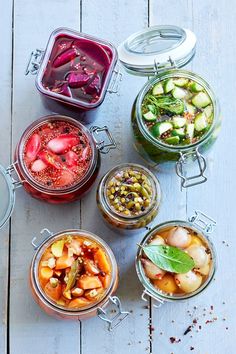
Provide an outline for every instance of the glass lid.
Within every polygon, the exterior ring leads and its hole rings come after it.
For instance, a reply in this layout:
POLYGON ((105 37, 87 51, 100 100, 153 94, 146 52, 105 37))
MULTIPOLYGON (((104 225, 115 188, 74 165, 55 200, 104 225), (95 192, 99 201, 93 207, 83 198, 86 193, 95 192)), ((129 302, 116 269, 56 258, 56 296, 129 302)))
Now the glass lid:
POLYGON ((179 68, 187 64, 191 60, 195 53, 196 41, 196 36, 192 31, 175 26, 167 25, 162 25, 160 26, 153 26, 133 34, 124 41, 118 48, 119 59, 124 66, 126 70, 133 74, 142 76, 153 75, 171 68, 179 68))
POLYGON ((14 186, 11 177, 9 173, 5 168, 0 165, 0 228, 2 228, 9 219, 12 213, 14 205, 15 199, 15 195, 14 186))

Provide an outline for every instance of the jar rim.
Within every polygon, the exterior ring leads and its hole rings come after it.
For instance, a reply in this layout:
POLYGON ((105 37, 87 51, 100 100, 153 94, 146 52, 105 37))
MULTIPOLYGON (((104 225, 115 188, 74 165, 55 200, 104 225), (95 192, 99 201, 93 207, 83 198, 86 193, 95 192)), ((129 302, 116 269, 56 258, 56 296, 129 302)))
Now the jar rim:
POLYGON ((137 123, 140 130, 146 139, 150 141, 154 145, 161 148, 171 152, 179 152, 186 151, 190 149, 199 147, 203 143, 207 140, 214 130, 217 123, 217 119, 215 118, 219 116, 219 106, 218 101, 215 95, 210 86, 202 77, 195 73, 184 69, 179 69, 175 69, 169 70, 159 74, 145 83, 145 84, 140 91, 137 98, 136 106, 135 110, 136 110, 137 123), (214 117, 213 122, 208 132, 198 141, 194 143, 186 145, 176 146, 167 144, 157 139, 149 132, 144 123, 142 118, 141 109, 142 104, 144 97, 149 90, 154 84, 163 80, 170 77, 184 77, 192 79, 204 87, 211 99, 213 107, 214 117))
POLYGON ((73 315, 85 313, 90 312, 97 308, 105 302, 113 292, 114 286, 116 282, 116 278, 118 273, 117 263, 113 252, 106 242, 100 237, 93 233, 86 230, 78 229, 68 229, 66 230, 57 232, 53 234, 44 240, 36 251, 33 257, 31 264, 31 271, 30 269, 31 276, 35 290, 42 301, 48 306, 55 310, 65 314, 69 314, 73 315), (38 273, 39 263, 44 252, 53 242, 69 234, 69 235, 73 234, 95 241, 101 247, 102 247, 109 259, 112 269, 111 280, 109 286, 105 291, 101 299, 94 303, 89 306, 86 306, 79 309, 71 309, 58 305, 52 300, 48 298, 42 289, 39 280, 38 273))
POLYGON ((152 235, 157 233, 157 231, 162 230, 166 227, 171 226, 181 226, 186 227, 196 232, 201 236, 208 246, 211 252, 212 258, 212 265, 210 273, 208 277, 200 287, 193 292, 185 295, 175 296, 166 294, 163 292, 157 290, 151 283, 145 275, 143 267, 141 263, 140 258, 142 251, 141 247, 138 248, 135 261, 135 266, 137 275, 139 280, 146 290, 152 294, 154 298, 156 298, 167 301, 177 301, 186 300, 191 298, 201 293, 212 281, 216 271, 217 265, 217 257, 215 248, 213 244, 209 238, 201 229, 194 225, 190 222, 181 220, 170 220, 172 221, 167 221, 157 225, 150 230, 144 237, 140 243, 140 245, 145 245, 152 235))
POLYGON ((20 166, 22 171, 21 171, 24 176, 24 178, 28 183, 41 192, 49 194, 59 194, 61 195, 76 191, 84 185, 89 179, 92 175, 96 167, 96 162, 98 158, 98 150, 90 132, 86 127, 76 120, 68 116, 56 114, 51 114, 39 118, 28 126, 23 133, 18 144, 17 158, 17 162, 20 166), (35 180, 30 174, 27 168, 26 168, 23 156, 25 144, 27 140, 33 133, 36 129, 47 122, 58 121, 58 120, 68 122, 77 127, 85 134, 89 142, 92 152, 91 162, 84 176, 78 182, 71 186, 58 189, 53 189, 49 187, 44 186, 35 180))
POLYGON ((123 222, 130 223, 134 223, 141 218, 145 216, 152 211, 154 207, 159 207, 161 199, 161 189, 160 184, 156 176, 148 169, 144 166, 134 163, 123 163, 118 165, 107 171, 107 172, 102 178, 98 186, 98 194, 101 202, 107 214, 109 214, 111 217, 123 222), (143 213, 139 215, 135 216, 129 216, 121 215, 113 210, 110 206, 107 200, 105 193, 106 189, 106 185, 109 180, 114 174, 117 170, 118 171, 122 169, 130 168, 129 167, 138 169, 138 170, 143 172, 149 179, 152 185, 152 188, 154 192, 152 196, 152 201, 149 206, 147 210, 143 213))

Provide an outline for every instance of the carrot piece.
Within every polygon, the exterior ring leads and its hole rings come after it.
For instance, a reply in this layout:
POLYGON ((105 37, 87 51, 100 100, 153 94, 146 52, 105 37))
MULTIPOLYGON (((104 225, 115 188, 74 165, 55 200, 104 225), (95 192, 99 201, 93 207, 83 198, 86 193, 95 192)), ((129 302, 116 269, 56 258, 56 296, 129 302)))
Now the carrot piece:
POLYGON ((56 265, 55 269, 57 270, 64 269, 70 267, 71 267, 72 263, 73 263, 74 259, 73 257, 68 257, 68 255, 63 255, 56 260, 56 265))
POLYGON ((108 261, 107 257, 105 253, 102 249, 99 249, 94 255, 94 259, 101 271, 106 272, 104 273, 109 273, 110 271, 110 265, 108 261))
POLYGON ((68 304, 68 308, 78 308, 86 306, 90 304, 90 301, 87 299, 83 297, 80 297, 76 298, 70 301, 69 306, 68 304))
POLYGON ((52 299, 52 300, 57 301, 61 298, 62 294, 62 286, 60 282, 59 281, 56 287, 53 287, 50 282, 48 282, 45 287, 44 290, 47 296, 52 299))
POLYGON ((39 277, 43 280, 49 280, 53 275, 53 270, 51 268, 47 267, 41 267, 40 270, 39 277))
POLYGON ((102 284, 98 276, 94 276, 82 275, 78 281, 77 285, 79 286, 77 287, 84 289, 84 290, 89 289, 93 289, 97 288, 102 287, 102 284))
POLYGON ((109 274, 104 275, 106 276, 99 275, 99 278, 102 283, 104 289, 107 289, 108 288, 110 284, 111 278, 109 274))

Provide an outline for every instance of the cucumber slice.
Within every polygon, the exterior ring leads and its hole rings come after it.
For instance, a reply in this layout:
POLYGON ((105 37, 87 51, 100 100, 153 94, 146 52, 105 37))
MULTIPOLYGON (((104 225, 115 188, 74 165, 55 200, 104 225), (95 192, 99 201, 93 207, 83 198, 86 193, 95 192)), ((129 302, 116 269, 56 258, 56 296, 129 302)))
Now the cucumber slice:
POLYGON ((179 79, 174 79, 174 84, 179 87, 183 87, 187 85, 188 83, 188 79, 186 78, 177 78, 179 79))
POLYGON ((165 139, 165 143, 169 144, 170 145, 178 145, 180 141, 180 137, 178 136, 171 136, 173 137, 169 137, 165 139))
POLYGON ((146 112, 148 113, 143 114, 144 119, 147 121, 155 121, 156 119, 156 115, 150 111, 146 112))
POLYGON ((150 111, 154 114, 157 115, 157 111, 158 111, 157 107, 154 105, 149 104, 147 107, 148 107, 149 111, 150 111))
POLYGON ((207 106, 211 103, 211 99, 210 98, 207 94, 203 92, 200 92, 194 96, 192 100, 193 105, 198 108, 203 108, 207 106))
POLYGON ((192 140, 194 136, 194 124, 192 123, 188 124, 187 123, 186 130, 186 134, 190 140, 192 140))
POLYGON ((195 82, 192 82, 189 86, 189 87, 191 91, 196 93, 202 91, 203 91, 203 87, 199 84, 195 82))
POLYGON ((212 115, 213 111, 213 106, 212 105, 208 105, 203 111, 207 118, 208 118, 212 115))
POLYGON ((174 97, 180 99, 184 98, 186 95, 186 91, 183 89, 179 87, 175 87, 172 91, 173 98, 174 97))
POLYGON ((163 86, 165 94, 166 93, 168 93, 173 90, 175 86, 173 80, 174 79, 169 79, 165 81, 164 80, 163 86))
POLYGON ((175 128, 182 128, 186 123, 186 118, 182 117, 175 116, 177 117, 173 117, 173 124, 175 128))
POLYGON ((186 102, 186 107, 188 112, 193 115, 196 113, 197 109, 196 107, 191 104, 187 103, 186 102))
POLYGON ((172 124, 169 122, 160 122, 156 124, 151 128, 152 135, 153 133, 153 136, 158 137, 160 136, 167 131, 173 128, 172 124))
POLYGON ((194 126, 195 130, 199 132, 200 132, 206 128, 208 124, 207 123, 207 119, 204 113, 200 113, 195 117, 194 126))
POLYGON ((186 133, 185 134, 185 130, 184 128, 180 128, 178 129, 174 129, 172 132, 172 136, 179 136, 181 138, 185 137, 186 133))
POLYGON ((164 93, 163 87, 161 83, 157 83, 153 88, 152 93, 154 95, 159 95, 164 93))

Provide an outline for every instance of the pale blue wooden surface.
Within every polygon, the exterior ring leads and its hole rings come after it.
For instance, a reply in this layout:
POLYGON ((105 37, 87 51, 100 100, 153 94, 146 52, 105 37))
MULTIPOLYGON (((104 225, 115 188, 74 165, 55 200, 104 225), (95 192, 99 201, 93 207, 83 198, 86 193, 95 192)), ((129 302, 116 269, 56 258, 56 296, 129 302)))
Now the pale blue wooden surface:
MULTIPOLYGON (((0 247, 0 354, 23 354, 171 354, 184 354, 190 352, 201 354, 235 353, 235 331, 236 319, 234 265, 236 243, 233 224, 236 185, 235 178, 235 149, 236 145, 234 123, 235 99, 234 95, 236 76, 234 66, 236 52, 235 33, 236 4, 223 1, 195 0, 139 0, 135 1, 119 0, 43 0, 39 1, 16 0, 0 1, 1 64, 0 68, 1 90, 0 100, 1 114, 0 145, 0 162, 7 167, 16 144, 26 126, 38 117, 46 114, 34 85, 34 77, 24 77, 24 71, 31 49, 44 48, 50 33, 55 28, 65 26, 107 39, 117 45, 133 32, 153 24, 173 24, 192 29, 198 37, 197 53, 189 68, 206 78, 218 94, 221 102, 224 125, 219 138, 209 156, 208 183, 181 193, 178 179, 173 172, 161 166, 158 175, 164 194, 160 212, 153 224, 176 218, 185 219, 198 208, 218 220, 218 226, 212 237, 218 252, 218 271, 213 285, 201 296, 188 302, 176 304, 166 304, 159 310, 145 308, 140 296, 142 288, 133 269, 137 243, 145 233, 124 237, 112 232, 103 224, 95 204, 96 183, 92 191, 80 202, 63 206, 49 206, 34 200, 21 189, 17 190, 16 206, 10 223, 0 233, 1 240, 0 247), (45 226, 55 231, 70 227, 81 227, 95 232, 108 241, 114 251, 120 267, 120 283, 117 293, 121 298, 125 308, 132 311, 129 319, 113 333, 107 332, 105 325, 96 318, 80 323, 58 321, 45 315, 32 300, 28 287, 28 269, 33 253, 30 241, 45 226), (182 336, 194 317, 198 317, 201 330, 194 329, 192 335, 182 336), (180 343, 172 344, 168 339, 172 336, 182 339, 180 343), (151 341, 149 335, 149 320, 155 329, 151 341), (206 319, 219 318, 214 323, 205 324, 206 319), (230 245, 223 244, 223 239, 230 245)), ((143 162, 131 146, 130 111, 133 101, 145 80, 125 74, 119 96, 109 95, 102 106, 97 124, 111 126, 119 148, 103 158, 100 176, 116 163, 128 161, 143 162)))

